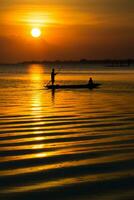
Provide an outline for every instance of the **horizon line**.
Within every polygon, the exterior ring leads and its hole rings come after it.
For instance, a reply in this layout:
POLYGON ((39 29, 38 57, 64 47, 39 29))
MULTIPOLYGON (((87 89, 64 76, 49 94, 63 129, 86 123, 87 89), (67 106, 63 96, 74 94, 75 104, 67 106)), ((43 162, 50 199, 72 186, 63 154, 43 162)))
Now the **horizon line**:
POLYGON ((83 59, 77 60, 79 59, 74 60, 76 59, 60 60, 59 59, 53 60, 31 60, 16 62, 8 62, 10 63, 3 62, 1 63, 0 61, 0 65, 9 65, 24 64, 43 64, 48 63, 48 64, 54 63, 58 64, 57 63, 83 63, 87 64, 85 63, 97 63, 95 64, 99 63, 97 64, 101 63, 105 63, 120 62, 126 63, 127 62, 133 63, 134 62, 134 58, 120 58, 122 59, 118 58, 114 59, 115 58, 107 58, 105 59, 83 59))

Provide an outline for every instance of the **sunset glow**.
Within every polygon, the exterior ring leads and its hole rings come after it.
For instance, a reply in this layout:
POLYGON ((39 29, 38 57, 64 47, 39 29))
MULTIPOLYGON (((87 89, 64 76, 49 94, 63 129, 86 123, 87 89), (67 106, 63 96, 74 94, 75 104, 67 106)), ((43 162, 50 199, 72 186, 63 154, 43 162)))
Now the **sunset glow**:
POLYGON ((0 44, 4 44, 2 46, 3 51, 0 55, 1 62, 16 62, 26 60, 69 60, 86 58, 87 59, 123 58, 133 57, 134 51, 133 45, 134 45, 133 38, 134 26, 133 22, 134 14, 132 9, 134 2, 132 1, 125 2, 120 0, 100 0, 92 1, 82 0, 62 1, 58 0, 53 2, 46 0, 45 3, 41 0, 38 1, 32 0, 27 3, 24 1, 19 1, 15 0, 13 1, 2 1, 0 8, 0 31, 0 44), (26 44, 30 43, 30 45, 26 44))

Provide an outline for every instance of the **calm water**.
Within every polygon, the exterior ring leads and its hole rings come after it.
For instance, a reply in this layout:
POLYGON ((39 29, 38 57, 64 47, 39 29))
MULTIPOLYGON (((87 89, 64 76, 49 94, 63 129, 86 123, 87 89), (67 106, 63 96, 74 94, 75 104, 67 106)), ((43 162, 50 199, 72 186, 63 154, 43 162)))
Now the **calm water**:
POLYGON ((11 198, 16 199, 53 199, 72 200, 73 198, 84 200, 90 199, 95 200, 130 200, 134 199, 134 68, 125 69, 117 68, 111 69, 82 66, 69 67, 64 67, 57 76, 57 82, 62 84, 81 83, 86 83, 90 75, 98 82, 102 83, 101 87, 91 91, 87 89, 75 90, 59 90, 54 93, 43 88, 44 84, 49 81, 50 68, 42 65, 30 65, 28 66, 1 66, 0 69, 0 200, 6 200, 11 198))

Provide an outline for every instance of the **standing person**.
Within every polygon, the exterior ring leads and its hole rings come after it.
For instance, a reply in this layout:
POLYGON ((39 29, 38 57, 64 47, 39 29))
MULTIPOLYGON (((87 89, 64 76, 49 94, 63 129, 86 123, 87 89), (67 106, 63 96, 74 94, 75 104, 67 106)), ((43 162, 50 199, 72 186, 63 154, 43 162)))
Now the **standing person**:
POLYGON ((91 76, 88 83, 89 85, 93 85, 93 80, 91 76))
POLYGON ((55 79, 55 74, 56 76, 55 69, 53 67, 51 74, 51 79, 52 85, 54 85, 55 79))

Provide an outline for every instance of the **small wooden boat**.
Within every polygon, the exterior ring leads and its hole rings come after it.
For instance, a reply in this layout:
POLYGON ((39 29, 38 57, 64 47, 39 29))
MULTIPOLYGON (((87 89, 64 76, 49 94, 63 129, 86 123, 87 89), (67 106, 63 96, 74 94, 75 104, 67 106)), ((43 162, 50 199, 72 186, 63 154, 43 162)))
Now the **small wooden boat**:
POLYGON ((82 89, 86 88, 89 89, 93 89, 98 87, 102 84, 97 83, 93 83, 91 84, 87 84, 83 85, 85 84, 81 85, 47 85, 46 88, 49 89, 55 90, 56 89, 82 89))

